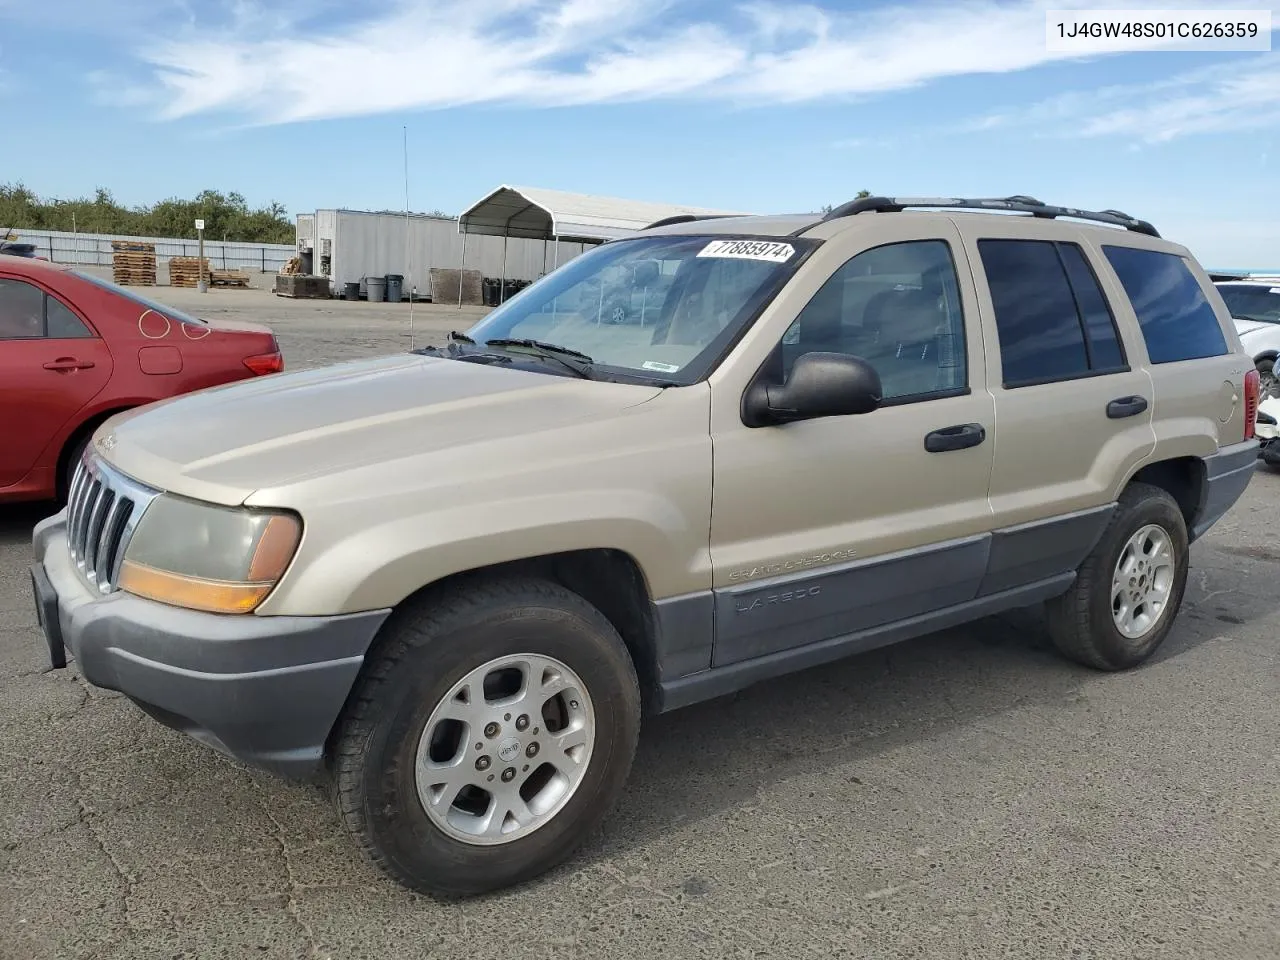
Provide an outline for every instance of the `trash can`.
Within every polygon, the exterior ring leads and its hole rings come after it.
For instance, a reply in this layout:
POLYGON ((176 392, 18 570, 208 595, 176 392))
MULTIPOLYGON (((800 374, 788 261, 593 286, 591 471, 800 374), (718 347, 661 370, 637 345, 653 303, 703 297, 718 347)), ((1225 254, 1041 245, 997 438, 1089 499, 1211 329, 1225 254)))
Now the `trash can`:
POLYGON ((397 303, 401 301, 403 296, 403 281, 404 279, 402 275, 388 274, 385 279, 386 281, 386 299, 388 302, 397 303))
POLYGON ((366 282, 369 302, 383 302, 385 298, 386 286, 386 278, 370 276, 366 278, 366 282))
POLYGON ((358 282, 348 282, 344 283, 344 299, 348 301, 355 301, 359 300, 360 294, 360 283, 358 282))

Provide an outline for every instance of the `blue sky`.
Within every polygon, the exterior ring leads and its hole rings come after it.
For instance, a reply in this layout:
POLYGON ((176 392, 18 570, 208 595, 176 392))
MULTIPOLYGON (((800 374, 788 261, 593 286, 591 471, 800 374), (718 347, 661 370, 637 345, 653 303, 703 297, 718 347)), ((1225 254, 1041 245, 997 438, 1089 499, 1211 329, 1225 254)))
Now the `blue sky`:
POLYGON ((1121 210, 1149 219, 1212 266, 1280 267, 1280 54, 1170 51, 1076 56, 1046 50, 1044 8, 1213 8, 1217 3, 986 0, 782 3, 775 0, 262 0, 0 0, 0 114, 6 134, 0 181, 20 181, 44 196, 83 195, 102 185, 124 202, 141 203, 210 188, 241 191, 254 204, 279 199, 292 213, 328 207, 401 208, 404 203, 402 128, 408 125, 411 206, 455 212, 502 182, 719 208, 784 213, 840 203, 862 189, 897 195, 1034 195, 1048 202, 1121 210))

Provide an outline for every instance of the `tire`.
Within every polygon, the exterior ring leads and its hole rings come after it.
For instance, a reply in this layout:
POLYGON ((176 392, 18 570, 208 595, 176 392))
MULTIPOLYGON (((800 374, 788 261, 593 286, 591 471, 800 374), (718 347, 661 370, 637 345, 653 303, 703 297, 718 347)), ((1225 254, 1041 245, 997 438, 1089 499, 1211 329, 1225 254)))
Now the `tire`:
POLYGON ((57 498, 59 505, 64 505, 70 493, 72 483, 78 465, 93 435, 93 429, 83 431, 81 436, 73 442, 63 466, 62 474, 59 478, 60 485, 57 491, 57 498))
MULTIPOLYGON (((1079 568, 1076 581, 1066 593, 1046 603, 1048 630, 1058 650, 1070 659, 1099 670, 1116 671, 1132 668, 1146 661, 1162 643, 1173 625, 1183 597, 1188 571, 1188 536, 1184 516, 1174 499, 1164 490, 1144 483, 1131 483, 1121 495, 1114 515, 1096 546, 1079 568), (1145 595, 1145 609, 1131 598, 1145 586, 1140 569, 1131 569, 1133 584, 1121 583, 1121 614, 1113 613, 1113 589, 1118 566, 1132 539, 1147 531, 1155 531, 1143 539, 1151 545, 1163 534, 1173 565, 1162 600, 1157 598, 1156 579, 1151 579, 1151 592, 1145 595), (1129 635, 1121 630, 1116 617, 1124 618, 1126 608, 1132 615, 1129 635), (1132 631, 1140 627, 1139 617, 1145 615, 1150 624, 1136 636, 1132 631)), ((1158 569, 1149 560, 1147 571, 1158 569)))
MULTIPOLYGON (((629 775, 640 727, 641 699, 635 668, 622 640, 606 618, 578 595, 548 581, 521 579, 473 583, 397 612, 387 623, 348 702, 330 753, 338 813, 368 858, 385 873, 415 891, 448 897, 475 895, 532 879, 567 859, 613 808, 629 775), (537 659, 521 660, 523 690, 534 690, 530 674, 549 675, 540 664, 553 662, 567 669, 565 682, 586 696, 549 699, 568 716, 567 705, 593 718, 594 736, 566 797, 531 826, 512 826, 519 835, 509 839, 468 834, 499 818, 473 816, 482 806, 472 786, 448 804, 438 801, 429 776, 417 776, 418 761, 447 764, 434 769, 474 782, 497 810, 503 790, 525 790, 558 756, 550 724, 534 710, 542 692, 516 716, 489 705, 487 693, 464 700, 457 688, 493 663, 509 663, 528 654, 537 659), (451 719, 436 720, 437 711, 469 710, 475 720, 452 747, 451 719), (433 731, 446 730, 446 756, 436 757, 436 739, 423 737, 430 721, 433 731), (508 770, 517 774, 507 789, 502 780, 508 770), (537 755, 530 753, 539 734, 544 739, 537 755), (502 731, 492 737, 487 723, 496 722, 502 731), (516 728, 526 716, 531 718, 521 734, 516 728)), ((487 690, 491 679, 515 676, 501 666, 479 682, 487 690)), ((528 814, 545 795, 539 792, 523 811, 528 814)), ((515 822, 507 814, 498 829, 515 822)), ((553 793, 554 776, 543 789, 553 793)))
POLYGON ((1265 401, 1276 392, 1276 375, 1274 369, 1274 360, 1270 358, 1264 358, 1256 362, 1255 366, 1260 377, 1259 392, 1259 402, 1265 401))

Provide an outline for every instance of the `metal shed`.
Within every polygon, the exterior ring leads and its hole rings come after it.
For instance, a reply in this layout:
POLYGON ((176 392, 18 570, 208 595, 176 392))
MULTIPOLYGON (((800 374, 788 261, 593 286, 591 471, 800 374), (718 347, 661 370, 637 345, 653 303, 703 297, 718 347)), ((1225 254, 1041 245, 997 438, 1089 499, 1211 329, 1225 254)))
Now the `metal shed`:
POLYGON ((725 211, 684 205, 631 200, 504 184, 462 212, 457 220, 463 243, 459 265, 460 272, 465 266, 468 234, 503 237, 502 294, 505 298, 507 271, 507 246, 511 239, 521 242, 541 240, 544 245, 555 242, 556 258, 552 268, 559 265, 559 245, 565 241, 594 245, 627 236, 659 220, 683 214, 718 216, 743 215, 737 211, 725 211))
POLYGON ((459 228, 462 233, 542 240, 570 240, 587 243, 599 243, 629 235, 658 220, 682 214, 707 215, 741 215, 742 211, 725 211, 675 204, 640 201, 573 193, 547 189, 502 185, 464 211, 459 218, 459 228))

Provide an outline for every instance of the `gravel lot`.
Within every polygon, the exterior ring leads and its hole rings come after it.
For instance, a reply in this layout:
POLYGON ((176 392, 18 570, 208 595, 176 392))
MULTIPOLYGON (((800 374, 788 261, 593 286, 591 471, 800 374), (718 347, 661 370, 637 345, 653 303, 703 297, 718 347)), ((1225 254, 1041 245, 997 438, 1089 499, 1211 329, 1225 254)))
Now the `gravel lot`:
MULTIPOLYGON (((48 507, 0 508, 0 958, 307 958, 840 957, 1231 958, 1280 957, 1280 660, 1276 652, 1280 475, 1262 468, 1235 510, 1195 547, 1187 597, 1178 625, 1156 662, 1128 675, 1102 675, 1066 664, 1047 650, 1036 610, 994 619, 785 679, 650 722, 623 805, 575 861, 534 885, 459 905, 407 894, 363 865, 319 791, 253 772, 155 724, 120 696, 88 688, 72 669, 48 673, 26 579, 31 528, 48 507)), ((188 309, 273 323, 292 369, 408 347, 408 306, 289 301, 260 292, 161 290, 153 294, 188 309)), ((414 340, 420 344, 469 325, 481 311, 418 306, 414 340)))

